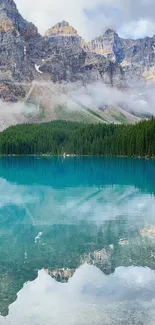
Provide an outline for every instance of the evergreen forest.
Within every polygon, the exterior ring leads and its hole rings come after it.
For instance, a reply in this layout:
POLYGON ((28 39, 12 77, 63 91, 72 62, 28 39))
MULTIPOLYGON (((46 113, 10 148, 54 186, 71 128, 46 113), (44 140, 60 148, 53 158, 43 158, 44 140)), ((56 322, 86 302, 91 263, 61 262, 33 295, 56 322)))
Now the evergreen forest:
POLYGON ((40 124, 27 124, 12 126, 0 133, 0 154, 3 155, 44 155, 42 154, 56 155, 70 154, 75 155, 94 155, 117 156, 128 156, 132 157, 136 156, 145 157, 155 157, 155 117, 150 120, 144 120, 134 125, 99 124, 88 124, 73 122, 61 121, 61 120, 40 124))

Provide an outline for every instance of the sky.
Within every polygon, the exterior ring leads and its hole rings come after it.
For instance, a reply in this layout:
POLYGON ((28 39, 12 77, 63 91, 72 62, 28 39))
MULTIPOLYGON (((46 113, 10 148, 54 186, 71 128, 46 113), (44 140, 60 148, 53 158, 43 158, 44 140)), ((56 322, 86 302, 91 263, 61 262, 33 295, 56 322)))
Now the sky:
POLYGON ((137 38, 155 35, 155 0, 32 0, 15 0, 19 10, 26 19, 33 22, 38 28, 42 35, 47 29, 60 21, 65 20, 75 27, 80 35, 87 40, 89 40, 102 34, 106 28, 113 28, 118 32, 120 36, 125 37, 137 38))

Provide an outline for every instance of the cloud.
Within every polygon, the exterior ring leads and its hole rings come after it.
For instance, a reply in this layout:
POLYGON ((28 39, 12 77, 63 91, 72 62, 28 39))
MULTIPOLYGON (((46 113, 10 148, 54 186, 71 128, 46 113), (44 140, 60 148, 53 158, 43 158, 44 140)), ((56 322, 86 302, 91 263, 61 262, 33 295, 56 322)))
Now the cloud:
POLYGON ((13 103, 7 103, 0 101, 0 131, 2 131, 11 125, 12 125, 20 124, 26 122, 26 117, 31 116, 36 116, 38 115, 40 111, 39 106, 27 105, 23 102, 13 103))
POLYGON ((33 21, 38 27, 41 33, 44 33, 46 29, 64 19, 70 22, 78 31, 78 33, 86 39, 90 39, 101 34, 106 28, 111 27, 121 32, 123 36, 136 38, 154 34, 155 32, 155 4, 154 0, 112 0, 45 0, 33 0, 35 1, 27 0, 16 0, 18 7, 21 12, 29 21, 33 21), (126 33, 122 33, 124 29, 126 33))
POLYGON ((133 88, 129 88, 128 91, 123 91, 116 88, 107 86, 102 82, 97 82, 95 83, 91 83, 84 87, 79 87, 79 88, 74 85, 70 84, 71 85, 66 85, 67 89, 67 93, 66 97, 59 97, 66 103, 67 107, 71 108, 75 108, 79 109, 81 107, 94 109, 103 108, 106 106, 115 108, 122 107, 126 111, 133 112, 139 116, 142 115, 155 115, 154 102, 155 98, 154 97, 154 86, 149 87, 141 85, 137 85, 133 88))
POLYGON ((111 325, 127 324, 132 318, 132 325, 144 324, 151 325, 155 324, 155 316, 154 312, 155 306, 155 273, 148 268, 136 267, 130 267, 126 268, 122 267, 116 269, 115 273, 109 276, 105 276, 100 270, 95 267, 85 264, 79 268, 70 280, 68 284, 64 284, 58 283, 47 275, 44 270, 40 271, 36 280, 30 283, 25 284, 24 288, 19 292, 17 301, 10 306, 10 313, 8 317, 4 318, 0 317, 0 325, 28 325, 32 324, 32 319, 34 325, 57 325, 61 324, 66 325, 73 325, 100 324, 111 325))
POLYGON ((89 109, 96 110, 101 109, 97 112, 102 114, 109 123, 115 121, 110 112, 110 109, 120 112, 121 111, 129 120, 132 116, 134 122, 138 121, 137 117, 146 117, 155 115, 154 103, 155 99, 154 85, 147 86, 135 84, 135 86, 125 91, 107 85, 100 81, 101 82, 96 82, 83 86, 79 83, 69 83, 55 84, 51 82, 34 82, 31 86, 35 85, 38 90, 36 106, 30 104, 28 105, 23 102, 15 103, 8 103, 0 102, 0 131, 2 131, 11 125, 14 125, 23 123, 40 121, 41 111, 40 107, 44 107, 45 121, 52 121, 55 113, 55 109, 59 106, 64 107, 68 113, 74 111, 78 112, 89 109), (105 116, 109 107, 109 115, 105 116), (128 113, 134 114, 128 116, 128 113))
POLYGON ((141 38, 145 37, 149 35, 151 36, 155 34, 155 24, 153 21, 145 19, 141 19, 137 21, 130 21, 124 25, 119 28, 118 29, 118 33, 121 37, 126 38, 132 38, 136 39, 137 38, 141 38))
MULTIPOLYGON (((138 115, 143 114, 148 114, 155 115, 154 103, 155 99, 154 90, 154 86, 141 85, 140 83, 134 84, 133 81, 132 87, 125 91, 109 86, 105 84, 101 81, 97 82, 93 82, 83 87, 80 83, 69 83, 55 84, 51 82, 35 82, 36 87, 39 87, 38 102, 43 103, 47 102, 46 107, 52 111, 57 105, 61 105, 70 109, 71 110, 78 110, 81 108, 90 109, 94 109, 103 108, 106 106, 119 107, 123 107, 124 110, 137 113, 138 115)), ((35 111, 35 107, 34 109, 31 105, 29 109, 35 111)), ((26 112, 26 108, 24 105, 24 109, 26 112)))

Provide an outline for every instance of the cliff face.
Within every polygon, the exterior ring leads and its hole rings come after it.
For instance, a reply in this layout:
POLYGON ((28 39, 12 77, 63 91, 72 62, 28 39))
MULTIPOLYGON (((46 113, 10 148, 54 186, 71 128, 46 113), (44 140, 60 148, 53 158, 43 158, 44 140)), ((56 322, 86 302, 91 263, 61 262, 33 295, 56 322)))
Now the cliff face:
MULTIPOLYGON (((155 37, 136 40, 121 39, 115 31, 108 29, 103 36, 97 38, 90 43, 86 43, 78 34, 76 30, 65 21, 61 22, 47 30, 44 36, 40 35, 36 26, 32 23, 27 22, 20 14, 13 0, 0 0, 0 99, 4 101, 15 102, 21 100, 36 102, 40 104, 46 110, 45 114, 49 121, 47 111, 51 105, 49 97, 39 102, 38 95, 40 91, 39 84, 42 85, 42 93, 46 93, 48 89, 47 85, 49 81, 60 84, 67 83, 75 83, 81 87, 93 82, 101 81, 112 87, 122 88, 126 88, 129 83, 139 80, 155 81, 155 37), (34 82, 35 84, 35 93, 34 90, 34 82), (46 100, 46 108, 44 103, 46 100)), ((118 108, 112 106, 111 109, 118 112, 118 108)), ((122 111, 126 110, 123 105, 122 111)), ((110 110, 108 105, 107 112, 110 110)), ((130 122, 131 119, 127 118, 130 122)), ((49 114, 51 120, 51 115, 49 114)))
POLYGON ((61 42, 65 44, 65 40, 67 44, 67 39, 69 42, 69 40, 74 43, 76 42, 82 49, 88 52, 89 52, 89 47, 87 43, 86 43, 84 39, 78 35, 77 30, 70 26, 68 22, 64 21, 62 21, 46 31, 44 36, 48 38, 49 40, 54 41, 61 44, 61 42))
POLYGON ((27 88, 24 84, 30 83, 34 80, 51 80, 55 82, 60 82, 64 81, 71 82, 75 82, 79 81, 85 83, 102 80, 107 84, 112 86, 123 87, 125 84, 124 80, 134 78, 152 80, 155 78, 155 37, 136 40, 129 40, 120 38, 115 31, 110 29, 106 31, 104 35, 97 38, 88 44, 79 36, 76 30, 65 21, 59 23, 46 31, 44 37, 39 34, 37 28, 33 24, 26 21, 20 14, 13 0, 0 0, 0 55, 1 59, 0 72, 0 97, 5 100, 14 101, 26 95, 27 88))
POLYGON ((155 35, 151 38, 147 37, 143 39, 134 40, 130 39, 124 39, 120 38, 116 32, 112 30, 107 30, 103 36, 96 39, 89 43, 90 50, 96 53, 103 55, 113 61, 119 63, 122 67, 127 78, 133 78, 150 80, 154 80, 155 76, 155 35))
POLYGON ((5 100, 15 101, 19 98, 24 96, 25 94, 24 90, 21 85, 18 84, 18 82, 29 82, 33 80, 33 73, 30 62, 26 55, 26 45, 25 38, 34 33, 36 34, 37 30, 35 26, 25 21, 19 13, 15 4, 12 0, 0 0, 0 56, 1 60, 0 71, 0 97, 5 100))
POLYGON ((56 25, 45 33, 45 37, 46 41, 50 44, 51 50, 50 56, 46 62, 41 66, 40 70, 44 73, 49 73, 53 82, 61 82, 62 80, 74 82, 78 81, 82 81, 86 83, 91 81, 95 81, 102 80, 106 83, 110 85, 120 85, 122 82, 123 75, 121 67, 117 63, 113 63, 108 59, 102 56, 92 52, 90 52, 88 46, 84 40, 78 35, 76 30, 67 23, 64 21, 56 25))
POLYGON ((17 9, 16 5, 13 0, 0 0, 0 54, 1 58, 0 75, 0 98, 6 101, 15 101, 25 96, 28 87, 24 84, 29 84, 34 80, 51 80, 55 82, 69 81, 70 82, 81 81, 85 83, 98 80, 103 80, 110 85, 121 84, 123 75, 121 67, 117 63, 113 63, 101 55, 94 53, 89 53, 87 43, 78 35, 76 30, 65 21, 56 25, 47 31, 43 37, 39 34, 37 29, 32 23, 28 23, 20 14, 17 9))

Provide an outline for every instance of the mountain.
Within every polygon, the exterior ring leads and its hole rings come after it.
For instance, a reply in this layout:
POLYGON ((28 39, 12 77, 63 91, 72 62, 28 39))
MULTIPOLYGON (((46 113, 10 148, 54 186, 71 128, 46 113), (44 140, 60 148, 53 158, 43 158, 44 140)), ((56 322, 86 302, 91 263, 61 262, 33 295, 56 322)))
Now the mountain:
POLYGON ((112 62, 101 55, 95 53, 91 53, 88 49, 88 47, 83 39, 78 35, 76 30, 66 22, 62 21, 47 31, 45 33, 44 40, 49 46, 49 50, 48 55, 45 55, 42 62, 38 61, 39 67, 40 72, 45 75, 49 77, 53 82, 60 82, 64 81, 69 82, 81 82, 85 84, 91 81, 102 80, 110 85, 122 85, 123 72, 119 64, 112 62))
MULTIPOLYGON (((0 99, 5 102, 10 102, 12 103, 21 102, 40 106, 41 112, 36 116, 32 116, 26 112, 21 114, 20 118, 12 117, 6 123, 7 115, 0 115, 0 129, 3 129, 11 123, 18 123, 23 120, 33 122, 48 121, 54 119, 66 119, 87 122, 126 122, 133 123, 137 121, 135 114, 121 105, 106 104, 90 106, 89 100, 87 104, 80 104, 80 109, 75 112, 68 111, 68 103, 61 101, 65 94, 69 99, 71 87, 79 89, 93 83, 99 82, 118 89, 123 89, 127 87, 127 81, 134 77, 140 79, 153 79, 154 60, 154 38, 147 38, 143 40, 123 40, 112 30, 107 30, 103 36, 98 38, 87 44, 72 26, 67 22, 63 21, 48 29, 43 36, 39 34, 37 27, 31 22, 27 22, 20 14, 14 1, 12 0, 0 0, 0 56, 1 60, 0 71, 0 99), (57 85, 57 90, 55 93, 55 85, 57 85)), ((86 98, 87 94, 82 94, 86 98)), ((75 105, 74 100, 72 105, 75 105)))
POLYGON ((63 21, 61 22, 60 22, 51 28, 50 28, 45 32, 45 36, 50 37, 61 35, 66 36, 74 36, 78 38, 81 38, 78 35, 77 30, 76 30, 71 26, 70 26, 68 22, 64 21, 63 21))
POLYGON ((95 39, 88 44, 90 50, 98 54, 100 54, 109 59, 113 62, 116 62, 121 65, 125 74, 126 78, 131 81, 131 77, 136 79, 155 80, 155 35, 152 37, 147 37, 143 39, 131 40, 133 39, 126 39, 120 38, 116 32, 112 29, 108 29, 102 36, 95 39))
POLYGON ((0 92, 1 99, 14 101, 26 95, 26 86, 22 87, 22 82, 27 84, 35 80, 51 80, 55 82, 61 82, 62 80, 72 82, 78 81, 87 82, 102 79, 106 82, 112 85, 121 80, 122 74, 122 69, 118 64, 114 63, 100 55, 93 53, 85 52, 82 48, 80 41, 81 40, 74 29, 65 22, 59 24, 46 32, 44 38, 39 34, 37 29, 32 23, 28 23, 20 14, 17 9, 16 5, 13 0, 0 0, 0 52, 1 60, 0 79, 1 83, 0 92), (61 31, 63 28, 63 37, 61 31), (54 34, 56 37, 50 37, 54 34), (60 33, 58 37, 58 29, 60 33), (16 84, 20 81, 20 85, 16 84))
POLYGON ((30 82, 34 79, 32 66, 26 54, 26 40, 34 34, 37 34, 37 28, 32 24, 25 21, 19 13, 15 4, 12 0, 0 0, 0 56, 1 60, 0 75, 0 97, 5 100, 14 101, 20 98, 25 96, 25 91, 20 82, 30 82))
POLYGON ((75 42, 77 42, 80 47, 87 52, 91 51, 89 50, 89 46, 88 45, 83 38, 78 35, 77 30, 70 26, 68 22, 64 21, 61 21, 63 22, 60 22, 51 28, 50 28, 46 31, 44 36, 47 37, 52 41, 58 42, 62 42, 62 43, 68 40, 70 40, 74 43, 75 42))

